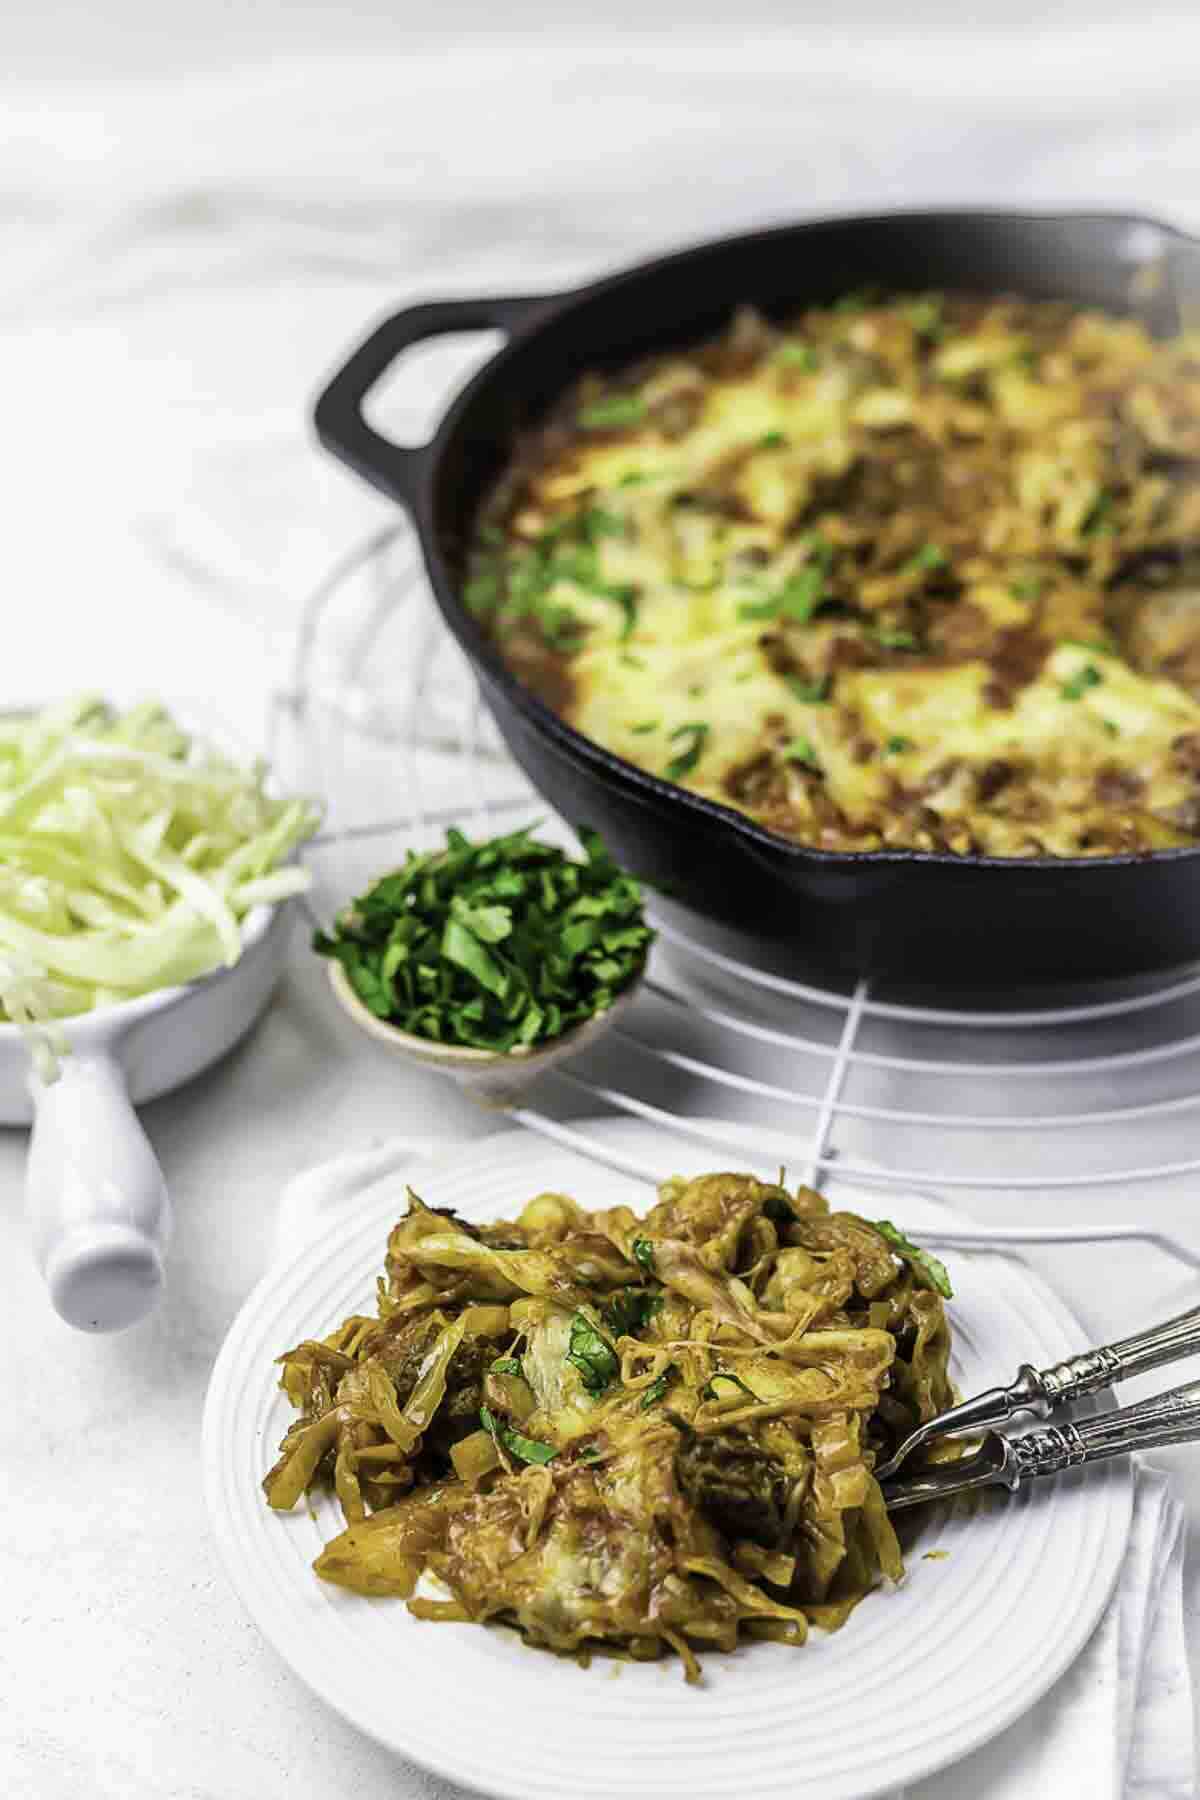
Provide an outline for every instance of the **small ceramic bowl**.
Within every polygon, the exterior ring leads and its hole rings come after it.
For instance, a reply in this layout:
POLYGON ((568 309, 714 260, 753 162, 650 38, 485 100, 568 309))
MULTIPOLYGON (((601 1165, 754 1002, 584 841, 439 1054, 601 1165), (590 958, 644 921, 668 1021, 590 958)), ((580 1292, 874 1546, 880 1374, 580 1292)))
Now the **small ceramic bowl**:
POLYGON ((440 1043, 405 1032, 374 1015, 356 995, 340 963, 332 959, 328 966, 329 981, 337 1000, 356 1024, 395 1053, 451 1076, 474 1099, 486 1107, 502 1110, 516 1104, 530 1084, 545 1071, 597 1042, 632 1004, 644 982, 644 971, 617 996, 611 1006, 557 1037, 535 1046, 517 1046, 505 1053, 440 1043))

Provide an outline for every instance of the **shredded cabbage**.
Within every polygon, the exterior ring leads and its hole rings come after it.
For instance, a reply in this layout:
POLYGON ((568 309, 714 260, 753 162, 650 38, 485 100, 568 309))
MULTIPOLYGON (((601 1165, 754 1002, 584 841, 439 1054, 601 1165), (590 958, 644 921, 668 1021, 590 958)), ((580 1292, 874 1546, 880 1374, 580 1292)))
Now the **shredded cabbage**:
POLYGON ((42 1078, 53 1079, 68 1044, 58 1020, 234 965, 242 951, 242 922, 251 908, 281 900, 308 887, 310 876, 287 859, 315 829, 320 813, 308 799, 274 799, 264 790, 265 764, 244 769, 186 734, 157 702, 119 713, 92 694, 0 722, 0 1017, 18 1025, 27 1036, 42 1078))

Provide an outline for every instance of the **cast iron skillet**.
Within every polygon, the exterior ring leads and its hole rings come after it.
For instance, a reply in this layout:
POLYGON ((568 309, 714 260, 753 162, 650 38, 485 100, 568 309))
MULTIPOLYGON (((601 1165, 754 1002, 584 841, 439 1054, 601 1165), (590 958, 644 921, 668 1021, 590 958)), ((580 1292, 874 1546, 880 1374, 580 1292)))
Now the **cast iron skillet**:
POLYGON ((517 682, 459 599, 464 556, 477 506, 508 458, 515 433, 535 420, 576 376, 717 333, 740 301, 780 316, 870 282, 894 289, 955 288, 1073 299, 1137 314, 1156 332, 1180 328, 1179 293, 1198 290, 1200 243, 1140 217, 947 211, 827 219, 701 245, 557 296, 461 299, 412 306, 382 321, 321 393, 314 417, 323 445, 412 514, 440 610, 472 664, 507 745, 533 782, 564 817, 596 826, 622 861, 702 915, 756 939, 772 958, 789 949, 830 970, 964 984, 1134 974, 1200 957, 1200 847, 1091 859, 970 859, 916 851, 824 852, 785 841, 735 812, 649 775, 575 732, 517 682), (403 448, 380 435, 362 414, 368 392, 401 351, 430 337, 482 328, 501 329, 509 340, 458 395, 429 445, 403 448))

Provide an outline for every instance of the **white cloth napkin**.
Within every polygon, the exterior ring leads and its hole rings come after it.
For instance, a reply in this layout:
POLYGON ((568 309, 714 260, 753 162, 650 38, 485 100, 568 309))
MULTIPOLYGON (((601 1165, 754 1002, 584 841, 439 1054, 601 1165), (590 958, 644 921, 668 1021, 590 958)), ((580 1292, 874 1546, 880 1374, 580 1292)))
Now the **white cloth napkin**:
POLYGON ((940 1775, 904 1791, 903 1800, 1045 1800, 1189 1800, 1196 1792, 1191 1682, 1185 1652, 1182 1623, 1183 1511, 1163 1472, 1143 1464, 1137 1467, 1132 1522, 1127 1554, 1115 1593, 1085 1651, 1038 1705, 988 1745, 940 1775))
MULTIPOLYGON (((1128 1548, 1116 1589, 1090 1641, 1072 1666, 1033 1708, 990 1743, 938 1775, 894 1795, 891 1800, 1194 1800, 1197 1792, 1191 1680, 1183 1631, 1184 1508, 1171 1492, 1166 1473, 1138 1461, 1128 1548)), ((277 1251, 290 1253, 333 1212, 349 1205, 412 1162, 431 1159, 446 1148, 429 1139, 403 1139, 335 1158, 293 1179, 282 1195, 276 1236, 277 1251)), ((458 1787, 414 1770, 402 1793, 418 1800, 467 1800, 458 1787)))

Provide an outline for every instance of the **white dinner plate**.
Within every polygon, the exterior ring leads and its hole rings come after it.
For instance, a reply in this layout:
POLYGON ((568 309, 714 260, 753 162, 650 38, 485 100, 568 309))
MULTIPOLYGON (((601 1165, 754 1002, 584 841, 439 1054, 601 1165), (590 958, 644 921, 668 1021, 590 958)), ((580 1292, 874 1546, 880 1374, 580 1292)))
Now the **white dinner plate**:
MULTIPOLYGON (((1132 1477, 1122 1461, 1043 1481, 1015 1496, 998 1496, 972 1518, 936 1511, 919 1524, 902 1585, 870 1595, 837 1634, 813 1633, 803 1648, 748 1642, 730 1656, 703 1653, 703 1685, 687 1686, 677 1659, 646 1665, 595 1658, 588 1668, 527 1647, 508 1629, 414 1621, 400 1600, 362 1598, 317 1580, 309 1565, 343 1521, 332 1497, 282 1516, 268 1509, 259 1485, 294 1414, 277 1385, 273 1359, 303 1338, 328 1334, 350 1311, 371 1311, 388 1230, 405 1208, 403 1175, 360 1190, 264 1277, 233 1324, 213 1371, 204 1420, 204 1470, 212 1527, 233 1584, 261 1632, 314 1693, 393 1750, 474 1788, 516 1800, 604 1800, 653 1792, 656 1799, 853 1800, 898 1788, 954 1761, 1001 1730, 1040 1698, 1084 1646, 1112 1590, 1127 1540, 1132 1477)), ((1011 1377, 1023 1359, 1044 1367, 1085 1346, 1086 1338, 1064 1305, 1030 1272, 1006 1258, 954 1254, 954 1378, 965 1393, 1011 1377)), ((651 1203, 646 1186, 518 1129, 471 1142, 412 1177, 432 1205, 454 1207, 470 1220, 511 1215, 538 1190, 568 1190, 587 1206, 651 1203)), ((673 1174, 714 1167, 713 1151, 688 1149, 637 1120, 592 1122, 589 1131, 673 1174)), ((918 1235, 946 1212, 925 1198, 888 1195, 887 1214, 918 1235)), ((832 1185, 830 1200, 876 1215, 883 1201, 832 1185)))

